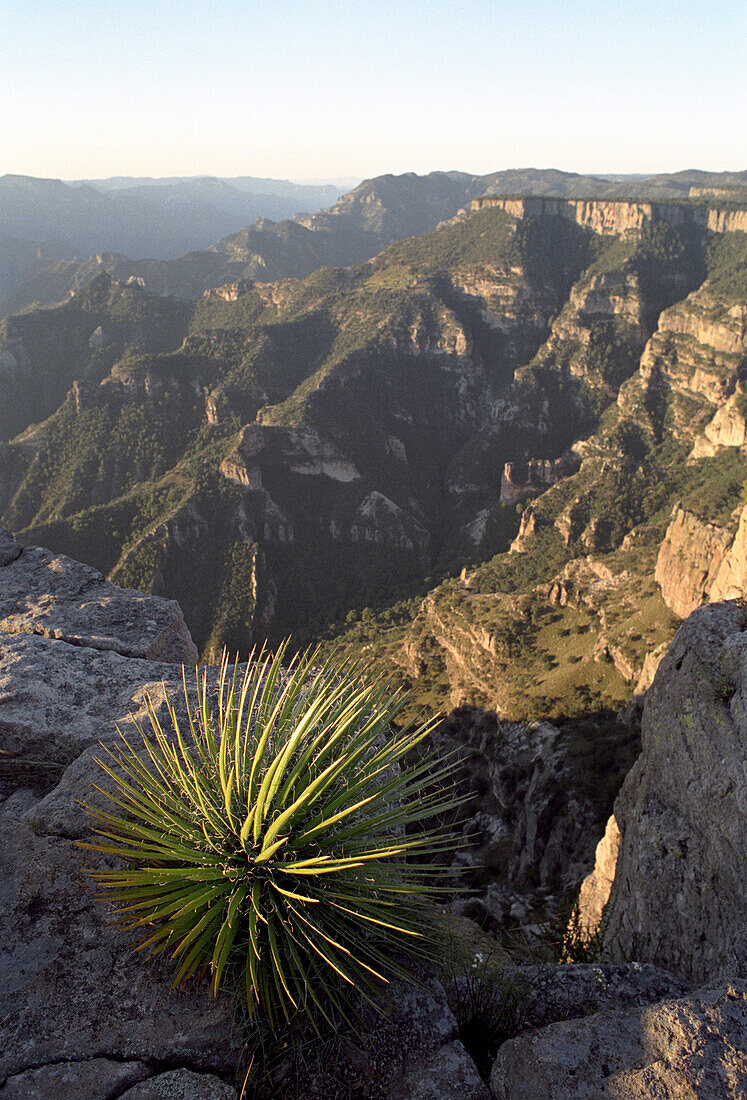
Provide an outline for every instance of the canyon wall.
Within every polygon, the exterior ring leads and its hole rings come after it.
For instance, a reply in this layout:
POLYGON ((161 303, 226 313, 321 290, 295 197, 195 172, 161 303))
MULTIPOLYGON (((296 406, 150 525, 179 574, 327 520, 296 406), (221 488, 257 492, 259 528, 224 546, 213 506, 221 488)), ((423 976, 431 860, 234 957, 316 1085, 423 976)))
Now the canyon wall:
POLYGON ((566 218, 597 233, 627 236, 639 232, 646 227, 656 223, 664 223, 675 226, 694 224, 718 233, 741 231, 747 231, 747 209, 683 203, 597 199, 569 199, 532 196, 517 197, 483 196, 473 200, 470 207, 474 211, 495 207, 502 209, 516 218, 558 216, 566 218))

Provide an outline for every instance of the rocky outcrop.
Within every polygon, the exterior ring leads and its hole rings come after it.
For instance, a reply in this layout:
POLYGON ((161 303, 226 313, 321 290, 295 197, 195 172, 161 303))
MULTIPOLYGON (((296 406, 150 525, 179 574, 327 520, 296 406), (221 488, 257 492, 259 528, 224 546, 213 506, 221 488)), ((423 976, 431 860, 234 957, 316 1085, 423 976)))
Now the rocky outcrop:
POLYGON ((523 510, 518 533, 511 543, 509 549, 510 553, 524 553, 531 546, 532 540, 538 529, 539 525, 538 517, 535 511, 529 506, 523 510))
POLYGON ((595 856, 595 864, 593 872, 585 878, 581 886, 578 902, 578 910, 581 927, 587 935, 593 935, 601 925, 604 909, 607 904, 615 875, 620 841, 620 832, 614 813, 608 820, 604 835, 597 845, 595 856))
POLYGON ((626 236, 639 232, 644 228, 657 223, 679 226, 689 224, 706 227, 714 232, 747 232, 747 209, 729 209, 704 205, 644 201, 564 199, 537 196, 505 197, 488 195, 474 199, 471 205, 473 212, 495 206, 517 218, 538 217, 564 217, 596 233, 626 236))
POLYGON ((258 478, 261 486, 261 470, 267 466, 280 465, 290 473, 305 476, 323 476, 344 483, 359 479, 360 475, 353 463, 331 443, 322 439, 314 430, 285 428, 278 426, 258 423, 246 425, 241 431, 234 454, 229 457, 230 468, 225 467, 224 475, 252 487, 252 478, 258 478), (246 482, 236 472, 242 469, 246 470, 246 482))
POLYGON ((658 441, 665 430, 675 438, 690 445, 692 459, 713 454, 723 447, 737 445, 744 398, 739 389, 745 351, 745 306, 734 293, 716 292, 706 283, 660 313, 657 326, 646 346, 637 372, 620 389, 616 402, 623 415, 640 425, 658 441))
POLYGON ((423 554, 428 550, 430 539, 428 532, 416 520, 388 498, 377 491, 373 491, 364 498, 357 510, 349 530, 349 537, 352 542, 362 541, 391 546, 401 550, 423 554))
POLYGON ((110 583, 96 570, 72 559, 38 547, 24 547, 0 529, 0 631, 4 634, 28 634, 64 641, 70 644, 147 660, 196 664, 197 651, 187 629, 181 610, 176 602, 124 590, 110 583))
POLYGON ((499 503, 503 505, 513 505, 542 493, 561 479, 577 469, 578 463, 573 461, 573 456, 563 456, 559 459, 553 460, 530 459, 527 463, 507 462, 504 466, 501 481, 499 503))
POLYGON ((679 506, 675 509, 657 558, 655 578, 662 590, 662 595, 668 607, 683 619, 707 600, 733 539, 732 533, 724 528, 702 521, 692 513, 679 506))
POLYGON ((743 448, 747 439, 746 399, 743 386, 738 383, 736 391, 716 410, 713 417, 705 426, 703 436, 696 438, 690 457, 693 460, 704 457, 711 457, 727 448, 743 448))
POLYGON ((700 1100, 736 1100, 743 1096, 747 1070, 747 982, 737 982, 706 989, 677 1000, 668 1000, 648 1007, 598 1012, 584 1018, 560 1022, 510 1040, 501 1046, 491 1074, 491 1089, 496 1100, 647 1100, 656 1097, 691 1097, 700 1100))
POLYGON ((683 996, 690 991, 687 983, 652 965, 634 962, 623 964, 566 963, 561 965, 545 964, 506 967, 501 972, 501 981, 521 992, 520 1029, 539 1028, 564 1020, 587 1016, 599 1011, 640 1007, 666 999, 683 996))
MULTIPOLYGON (((747 614, 743 603, 714 604, 695 611, 679 629, 644 700, 642 724, 642 752, 625 781, 615 804, 615 816, 621 835, 613 883, 603 925, 604 940, 613 958, 647 959, 698 983, 747 974, 747 879, 745 856, 747 817, 747 614)), ((599 877, 609 878, 609 853, 604 853, 599 877)))
POLYGON ((705 522, 678 505, 675 509, 657 558, 655 577, 667 606, 679 617, 684 618, 703 603, 743 597, 747 591, 747 508, 742 508, 736 533, 732 529, 705 522))

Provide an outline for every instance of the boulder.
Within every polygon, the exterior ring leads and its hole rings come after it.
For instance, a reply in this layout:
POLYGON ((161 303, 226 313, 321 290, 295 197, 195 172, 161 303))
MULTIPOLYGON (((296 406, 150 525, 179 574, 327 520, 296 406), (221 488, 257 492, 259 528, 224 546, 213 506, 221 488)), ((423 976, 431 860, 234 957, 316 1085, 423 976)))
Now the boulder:
POLYGON ((235 1088, 211 1074, 198 1073, 181 1068, 156 1075, 136 1085, 120 1095, 118 1100, 236 1100, 237 1092, 235 1088))
POLYGON ((13 1076, 0 1089, 0 1100, 64 1100, 67 1096, 79 1100, 108 1100, 122 1095, 122 1091, 146 1078, 150 1071, 144 1063, 136 1061, 117 1062, 104 1058, 93 1058, 83 1061, 69 1061, 28 1070, 13 1076))
MULTIPOLYGON (((699 984, 747 973, 747 606, 737 601, 710 605, 694 612, 678 631, 645 698, 642 721, 642 753, 626 779, 614 806, 620 833, 619 851, 604 922, 604 940, 613 959, 646 959, 699 984)), ((599 878, 610 879, 609 853, 603 853, 605 868, 599 868, 599 878)))
POLYGON ((490 1092, 487 1086, 480 1078, 473 1062, 461 1042, 455 1039, 439 1048, 435 1053, 411 1067, 388 1095, 391 1100, 490 1100, 490 1092))
POLYGON ((111 907, 96 897, 96 889, 85 870, 90 866, 110 866, 99 853, 84 852, 62 838, 38 836, 23 822, 5 820, 0 825, 0 1081, 57 1064, 102 1059, 118 1062, 152 1062, 215 1072, 231 1072, 238 1053, 233 1006, 226 1001, 210 1002, 205 982, 196 982, 180 992, 172 988, 172 966, 159 958, 146 961, 134 949, 133 937, 113 927, 111 907))
POLYGON ((356 1032, 339 1036, 335 1052, 326 1048, 310 1049, 305 1070, 282 1077, 279 1094, 289 1098, 363 1096, 388 1100, 489 1100, 490 1092, 458 1037, 457 1021, 449 1006, 444 988, 435 978, 424 975, 420 987, 397 981, 392 982, 382 1017, 372 1010, 365 1010, 356 1032))
POLYGON ((175 663, 196 664, 198 655, 178 604, 174 601, 119 588, 109 582, 92 567, 39 547, 23 547, 4 531, 0 531, 0 632, 11 634, 33 634, 67 641, 75 645, 116 652, 124 656, 175 663))
POLYGON ((135 732, 131 722, 146 720, 146 698, 150 697, 161 718, 166 715, 165 701, 166 693, 177 703, 183 696, 182 672, 172 664, 125 657, 118 653, 27 634, 0 634, 0 750, 14 756, 32 756, 41 761, 71 762, 92 744, 117 738, 117 727, 135 732))
POLYGON ((681 999, 665 1001, 642 1008, 605 1011, 583 1018, 556 1023, 507 1041, 500 1048, 489 1080, 495 1100, 620 1100, 652 1100, 656 1097, 714 1100, 743 1097, 747 1071, 747 983, 741 981, 699 991, 681 999))
POLYGON ((673 975, 650 964, 607 964, 571 963, 562 965, 546 964, 505 968, 501 973, 501 986, 510 993, 515 1004, 515 1027, 517 1031, 529 1028, 539 1028, 558 1021, 587 1016, 602 1010, 629 1008, 651 1004, 666 998, 679 997, 690 991, 688 985, 673 975))

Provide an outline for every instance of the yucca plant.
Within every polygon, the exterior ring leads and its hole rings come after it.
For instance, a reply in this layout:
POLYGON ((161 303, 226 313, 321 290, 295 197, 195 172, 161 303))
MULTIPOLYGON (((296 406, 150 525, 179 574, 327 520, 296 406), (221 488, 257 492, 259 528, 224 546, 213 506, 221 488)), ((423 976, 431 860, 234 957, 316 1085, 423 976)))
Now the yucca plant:
POLYGON ((430 731, 430 723, 391 730, 407 699, 385 682, 366 682, 358 665, 327 660, 318 667, 318 651, 307 651, 283 667, 285 647, 275 655, 252 655, 243 675, 224 658, 216 691, 209 690, 207 672, 197 675, 196 705, 191 707, 185 680, 188 721, 181 724, 170 700, 165 730, 148 702, 149 729, 138 728, 142 744, 131 744, 120 731, 121 743, 98 762, 114 782, 112 811, 86 806, 98 825, 97 838, 86 846, 126 861, 121 869, 91 871, 116 905, 121 925, 146 931, 140 947, 172 954, 177 985, 199 972, 210 972, 212 992, 238 989, 251 1017, 258 1009, 273 1029, 299 1012, 329 1020, 346 1013, 358 995, 376 1004, 392 976, 409 976, 408 959, 429 954, 428 915, 440 886, 437 856, 455 842, 440 822, 459 803, 448 786, 452 763, 432 767, 419 752, 415 763, 405 760, 430 731))

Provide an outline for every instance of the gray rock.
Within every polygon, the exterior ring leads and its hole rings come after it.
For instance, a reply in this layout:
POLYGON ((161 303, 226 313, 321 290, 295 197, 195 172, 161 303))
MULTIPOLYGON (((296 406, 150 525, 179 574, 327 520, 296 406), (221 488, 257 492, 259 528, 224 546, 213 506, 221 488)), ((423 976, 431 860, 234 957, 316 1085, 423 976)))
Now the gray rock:
POLYGON ((612 959, 645 959, 698 983, 747 974, 747 609, 741 601, 711 605, 695 611, 678 631, 646 697, 642 722, 642 754, 626 779, 614 807, 621 838, 610 899, 605 912, 605 942, 612 959))
POLYGON ((165 717, 165 685, 173 701, 178 702, 183 696, 181 671, 169 663, 128 658, 116 653, 25 634, 0 635, 0 749, 11 755, 35 757, 42 761, 71 762, 91 744, 117 738, 117 725, 132 732, 131 720, 146 721, 146 696, 150 696, 161 718, 165 717))
MULTIPOLYGON (((92 819, 83 805, 112 810, 112 803, 102 792, 114 793, 116 784, 100 765, 99 761, 115 766, 100 744, 88 748, 66 768, 58 785, 46 796, 29 806, 19 802, 23 812, 15 816, 23 816, 37 835, 48 835, 79 839, 90 833, 92 826, 92 819)), ((10 816, 12 810, 8 804, 16 799, 12 795, 3 808, 4 817, 10 816)), ((146 762, 147 754, 144 749, 139 755, 146 762)))
POLYGON ((538 1028, 557 1021, 589 1015, 600 1010, 630 1008, 651 1004, 663 999, 681 996, 689 991, 688 985, 674 976, 649 964, 631 963, 621 965, 599 964, 574 964, 507 967, 501 973, 501 977, 516 993, 517 1007, 522 1027, 538 1028))
POLYGON ((21 822, 0 824, 0 1080, 51 1063, 106 1058, 121 1061, 144 1060, 220 1072, 230 1071, 237 1055, 232 1006, 209 1000, 206 984, 196 982, 183 991, 174 991, 169 963, 134 953, 132 938, 111 926, 112 911, 104 901, 95 899, 96 889, 84 868, 109 865, 96 853, 81 851, 64 838, 38 837, 21 822))
POLYGON ((238 1094, 234 1088, 213 1075, 197 1073, 183 1068, 159 1074, 134 1086, 120 1096, 118 1100, 235 1100, 238 1094))
POLYGON ((26 633, 64 640, 73 644, 145 659, 194 665, 198 656, 178 603, 120 588, 110 583, 95 569, 69 558, 38 547, 22 547, 6 532, 1 532, 0 541, 0 631, 6 633, 26 633))
POLYGON ((22 545, 8 532, 0 527, 0 567, 4 567, 15 561, 20 555, 23 549, 22 545))
POLYGON ((34 791, 28 788, 21 787, 17 789, 0 804, 0 818, 15 819, 21 817, 38 801, 38 797, 34 791))
POLYGON ((310 1058, 306 1072, 282 1080, 282 1095, 289 1098, 365 1096, 379 1100, 449 1100, 460 1096, 471 1100, 487 1100, 489 1094, 472 1060, 458 1039, 456 1019, 448 1005, 444 987, 430 977, 419 987, 396 981, 392 983, 382 1017, 372 1012, 363 1020, 355 1039, 346 1036, 338 1053, 315 1065, 310 1058))
POLYGON ((491 1087, 495 1100, 653 1100, 657 1098, 691 1098, 699 1100, 742 1100, 747 1094, 747 983, 738 982, 717 988, 702 990, 685 998, 625 1011, 605 1011, 589 1017, 555 1024, 514 1038, 501 1046, 491 1074, 491 1087))
POLYGON ((103 1058, 93 1058, 86 1061, 64 1062, 29 1070, 9 1078, 0 1091, 1 1100, 65 1100, 70 1097, 76 1100, 109 1100, 120 1096, 123 1090, 146 1078, 150 1071, 142 1062, 116 1062, 103 1058))
POLYGON ((479 1075, 474 1063, 459 1040, 454 1040, 441 1046, 429 1058, 419 1059, 406 1071, 400 1081, 394 1084, 388 1094, 390 1100, 490 1100, 490 1091, 479 1075))

